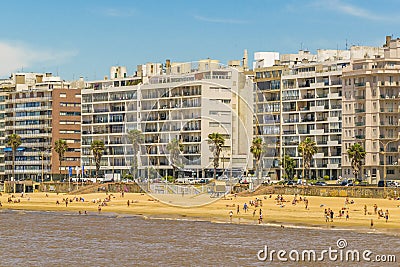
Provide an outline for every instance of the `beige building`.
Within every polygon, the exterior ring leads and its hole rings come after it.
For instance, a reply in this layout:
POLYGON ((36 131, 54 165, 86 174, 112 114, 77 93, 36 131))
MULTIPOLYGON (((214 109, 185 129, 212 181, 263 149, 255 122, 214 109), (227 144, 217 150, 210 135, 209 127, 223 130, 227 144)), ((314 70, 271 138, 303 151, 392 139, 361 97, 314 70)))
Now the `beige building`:
POLYGON ((400 100, 400 39, 393 40, 387 36, 385 47, 377 49, 374 53, 366 55, 362 59, 352 60, 351 65, 344 70, 343 75, 343 149, 342 153, 343 173, 344 178, 355 177, 346 151, 353 143, 359 143, 365 148, 366 154, 365 161, 359 176, 364 180, 374 183, 384 179, 393 180, 400 179, 399 159, 399 134, 400 128, 399 124, 400 100))

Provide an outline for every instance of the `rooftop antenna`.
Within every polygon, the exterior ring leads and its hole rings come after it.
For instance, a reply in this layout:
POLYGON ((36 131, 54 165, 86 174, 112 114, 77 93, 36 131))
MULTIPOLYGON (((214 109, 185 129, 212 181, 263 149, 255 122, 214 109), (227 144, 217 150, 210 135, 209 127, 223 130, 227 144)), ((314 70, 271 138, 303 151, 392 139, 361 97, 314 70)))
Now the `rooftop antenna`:
POLYGON ((348 43, 346 38, 345 43, 345 49, 348 50, 348 43))

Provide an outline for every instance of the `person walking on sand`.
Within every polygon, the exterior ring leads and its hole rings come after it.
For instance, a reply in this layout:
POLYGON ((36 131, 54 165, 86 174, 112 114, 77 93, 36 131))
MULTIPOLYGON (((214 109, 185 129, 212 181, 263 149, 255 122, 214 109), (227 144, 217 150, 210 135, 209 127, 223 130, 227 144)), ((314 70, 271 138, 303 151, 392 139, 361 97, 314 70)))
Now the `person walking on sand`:
POLYGON ((308 207, 308 203, 309 205, 308 199, 304 198, 305 208, 307 211, 308 207))
POLYGON ((371 219, 370 223, 370 227, 373 228, 374 224, 373 219, 371 219))
POLYGON ((389 212, 387 209, 385 213, 385 218, 387 224, 389 217, 389 212))
POLYGON ((128 199, 127 204, 128 208, 130 205, 130 201, 128 199))
POLYGON ((232 209, 229 213, 230 218, 230 222, 232 222, 233 213, 232 209))
POLYGON ((238 204, 237 206, 237 214, 239 214, 240 210, 240 206, 238 204))
POLYGON ((349 218, 349 213, 350 212, 346 211, 346 222, 349 218))
POLYGON ((364 205, 364 215, 368 214, 367 213, 367 205, 364 205))
POLYGON ((243 207, 245 214, 247 212, 248 208, 247 203, 246 204, 245 202, 243 207))
POLYGON ((100 204, 98 207, 98 213, 100 214, 102 209, 101 208, 100 204))

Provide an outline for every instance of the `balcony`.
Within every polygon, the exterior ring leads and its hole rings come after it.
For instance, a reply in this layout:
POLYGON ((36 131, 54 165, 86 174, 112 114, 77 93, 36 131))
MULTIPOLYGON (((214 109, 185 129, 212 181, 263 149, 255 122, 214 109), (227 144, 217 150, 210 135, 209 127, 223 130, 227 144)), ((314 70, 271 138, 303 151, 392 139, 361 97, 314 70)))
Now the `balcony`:
POLYGON ((355 99, 358 100, 365 100, 365 96, 363 95, 359 96, 355 96, 355 99))
POLYGON ((358 113, 364 113, 365 112, 365 108, 358 108, 360 109, 355 109, 355 112, 358 113))
POLYGON ((355 122, 355 126, 359 127, 360 126, 365 126, 365 122, 355 122))
POLYGON ((303 95, 303 99, 311 99, 315 98, 315 95, 313 94, 305 94, 307 95, 303 95))
POLYGON ((287 130, 282 132, 285 134, 296 134, 296 131, 294 130, 287 130))
POLYGON ((324 134, 324 129, 316 129, 314 130, 310 130, 310 134, 313 135, 317 135, 324 134))
POLYGON ((365 139, 365 135, 356 135, 355 138, 358 139, 365 139))
POLYGON ((339 164, 335 164, 329 163, 328 165, 327 163, 327 168, 330 169, 338 169, 339 168, 339 164))
POLYGON ((327 145, 330 146, 338 146, 339 144, 338 140, 331 140, 327 142, 327 145))
POLYGON ((381 108, 380 111, 384 113, 391 113, 395 112, 394 109, 395 108, 381 108))
POLYGON ((304 118, 303 117, 302 122, 314 122, 315 120, 315 118, 313 117, 309 118, 304 118))
POLYGON ((359 83, 355 83, 353 84, 357 87, 361 87, 366 85, 366 83, 364 82, 357 82, 359 83))

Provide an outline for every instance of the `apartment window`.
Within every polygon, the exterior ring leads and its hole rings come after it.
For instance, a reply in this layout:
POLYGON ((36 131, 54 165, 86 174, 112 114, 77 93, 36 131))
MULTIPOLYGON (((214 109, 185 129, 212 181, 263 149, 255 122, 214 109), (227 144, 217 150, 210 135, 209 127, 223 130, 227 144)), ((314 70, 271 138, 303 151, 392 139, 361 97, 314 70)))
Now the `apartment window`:
POLYGON ((81 98, 81 94, 75 94, 75 98, 81 98))
POLYGON ((60 98, 66 98, 66 93, 60 93, 60 98))
POLYGON ((372 90, 372 96, 375 97, 376 95, 376 90, 372 90))
POLYGON ((376 110, 377 108, 377 103, 375 102, 373 102, 373 109, 376 110))
POLYGON ((373 162, 376 162, 376 157, 377 159, 376 155, 373 155, 372 160, 373 158, 373 162))
POLYGON ((376 116, 374 114, 373 119, 374 124, 376 121, 376 116))
POLYGON ((387 172, 387 174, 391 174, 394 175, 395 173, 394 169, 388 169, 387 172))
POLYGON ((373 142, 373 149, 375 150, 377 147, 377 142, 373 142))

